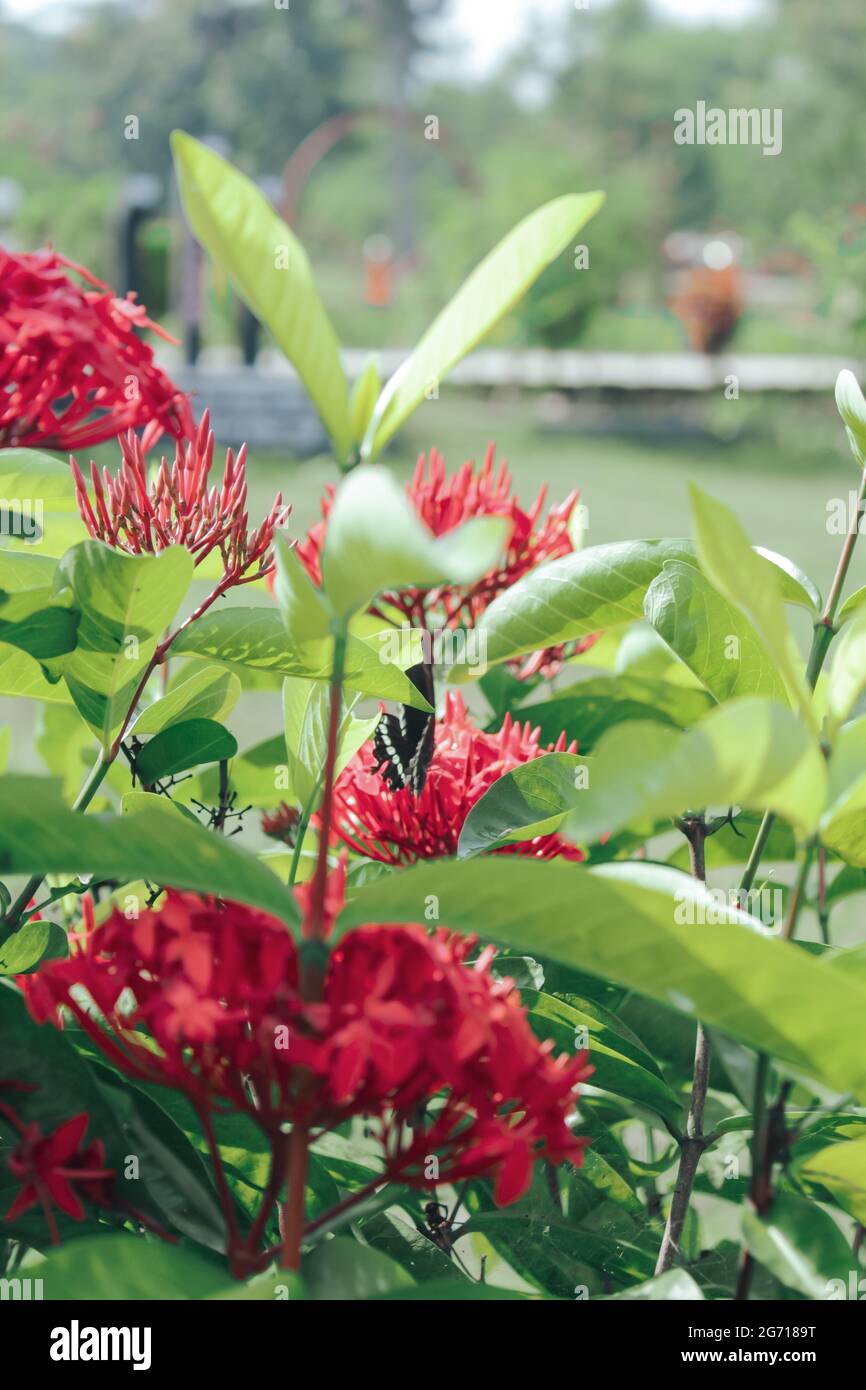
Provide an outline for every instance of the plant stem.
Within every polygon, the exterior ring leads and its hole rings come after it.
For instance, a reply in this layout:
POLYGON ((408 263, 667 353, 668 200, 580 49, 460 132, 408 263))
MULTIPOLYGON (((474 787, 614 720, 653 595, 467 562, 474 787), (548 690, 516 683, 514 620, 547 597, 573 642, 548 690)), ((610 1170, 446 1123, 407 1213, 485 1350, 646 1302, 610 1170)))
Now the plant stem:
MULTIPOLYGON (((347 643, 347 630, 342 625, 335 631, 327 744, 325 762, 318 856, 311 890, 309 914, 304 924, 305 931, 314 943, 322 943, 327 933, 327 914, 326 910, 329 844, 342 708, 342 689, 347 643)), ((282 1267, 296 1270, 300 1268, 305 1212, 305 1188, 308 1165, 309 1121, 297 1120, 289 1140, 287 1199, 281 1214, 282 1245, 280 1262, 282 1267)), ((302 952, 300 991, 305 1000, 315 1002, 323 997, 324 971, 321 957, 308 951, 302 952)), ((299 1085, 297 1100, 299 1110, 303 1109, 314 1079, 308 1076, 299 1085)))
MULTIPOLYGON (((657 1276, 670 1269, 678 1255, 700 1159, 709 1141, 702 1130, 708 1085, 711 1052, 709 1038, 702 1024, 698 1021, 696 1039, 691 1096, 685 1134, 679 1140, 680 1158, 676 1182, 655 1270, 657 1276)), ((702 815, 682 821, 679 825, 689 842, 692 876, 703 884, 706 880, 705 855, 706 823, 702 815)))

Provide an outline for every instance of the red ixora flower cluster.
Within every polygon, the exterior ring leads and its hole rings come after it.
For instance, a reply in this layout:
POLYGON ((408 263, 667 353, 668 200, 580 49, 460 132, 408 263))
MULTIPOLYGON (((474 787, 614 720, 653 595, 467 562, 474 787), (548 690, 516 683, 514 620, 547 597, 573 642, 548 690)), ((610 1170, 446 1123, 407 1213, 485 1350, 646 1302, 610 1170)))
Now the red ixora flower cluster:
POLYGON ((52 961, 21 981, 33 1016, 58 1020, 59 1006, 69 1009, 102 1052, 129 1076, 182 1089, 202 1114, 222 1100, 249 1114, 275 1141, 286 1122, 305 1127, 313 1140, 355 1114, 379 1121, 386 1179, 430 1187, 429 1159, 438 1158, 437 1181, 444 1182, 496 1171, 496 1201, 512 1202, 526 1189, 536 1157, 579 1162, 584 1141, 573 1136, 568 1124, 576 1085, 589 1074, 584 1057, 552 1057, 552 1045, 536 1040, 512 982, 492 977, 490 949, 467 965, 474 942, 415 926, 364 926, 347 933, 330 954, 320 1001, 308 1002, 300 994, 298 949, 285 925, 255 909, 168 890, 162 910, 148 910, 131 923, 118 911, 80 940, 69 959, 52 961), (82 1002, 82 988, 97 1006, 102 1022, 82 1002))
POLYGON ((18 446, 65 450, 92 446, 131 428, 146 427, 149 443, 165 432, 183 439, 195 428, 188 398, 155 363, 152 350, 134 330, 147 328, 167 337, 130 295, 121 300, 85 270, 52 251, 14 255, 0 248, 0 447, 18 446), (84 278, 90 288, 81 288, 69 275, 70 270, 84 278))
MULTIPOLYGON (((377 760, 372 741, 365 744, 342 772, 335 785, 332 819, 333 831, 344 844, 367 857, 391 865, 414 863, 419 860, 454 856, 460 833, 469 811, 494 782, 514 768, 546 752, 577 752, 577 741, 567 744, 564 733, 549 748, 540 747, 540 730, 515 721, 507 714, 498 734, 485 733, 472 722, 461 695, 449 691, 446 695, 444 716, 435 722, 435 747, 420 797, 408 788, 391 790, 377 770, 377 760)), ((552 833, 503 847, 500 853, 515 853, 542 859, 558 857, 579 861, 584 857, 579 849, 552 833)))
MULTIPOLYGON (((504 516, 511 524, 511 534, 502 564, 470 586, 445 586, 427 591, 410 588, 382 596, 374 612, 381 613, 382 606, 397 610, 412 626, 427 628, 436 625, 472 627, 491 602, 530 570, 574 550, 568 526, 580 495, 577 488, 542 517, 547 487, 543 485, 528 513, 512 493, 512 479, 505 460, 495 467, 495 447, 491 442, 481 469, 469 460, 449 478, 443 456, 435 449, 419 457, 407 494, 419 518, 437 538, 475 516, 504 516)), ((322 518, 298 545, 297 552, 313 582, 321 586, 320 558, 335 493, 330 486, 321 502, 322 518)), ((554 674, 561 664, 563 647, 534 654, 517 672, 522 678, 535 673, 554 674)), ((568 650, 583 651, 595 641, 594 635, 568 650)))
MULTIPOLYGON (((113 1170, 105 1167, 105 1148, 100 1140, 93 1140, 85 1149, 81 1148, 90 1118, 85 1112, 70 1118, 46 1135, 37 1122, 24 1123, 10 1104, 0 1100, 0 1117, 5 1119, 19 1137, 6 1159, 11 1176, 21 1184, 19 1192, 2 1218, 10 1224, 36 1206, 42 1209, 53 1245, 60 1242, 53 1206, 76 1221, 84 1220, 85 1210, 81 1200, 82 1193, 97 1205, 108 1205, 115 1174, 113 1170)), ((0 1081, 0 1091, 20 1090, 29 1091, 37 1088, 7 1081, 0 1081)))
POLYGON ((114 477, 104 468, 101 476, 94 461, 90 467, 93 499, 91 503, 84 477, 74 458, 71 462, 79 511, 91 536, 130 554, 157 553, 173 545, 184 546, 194 557, 197 566, 216 549, 222 558, 226 580, 232 584, 249 583, 269 573, 273 564, 271 547, 275 528, 285 526, 292 508, 283 504, 279 493, 269 514, 256 530, 248 532, 246 461, 245 444, 236 456, 228 449, 221 488, 209 485, 215 446, 207 410, 192 440, 184 444, 177 442, 175 459, 171 469, 163 456, 153 481, 149 482, 144 443, 131 431, 120 442, 123 463, 114 477))

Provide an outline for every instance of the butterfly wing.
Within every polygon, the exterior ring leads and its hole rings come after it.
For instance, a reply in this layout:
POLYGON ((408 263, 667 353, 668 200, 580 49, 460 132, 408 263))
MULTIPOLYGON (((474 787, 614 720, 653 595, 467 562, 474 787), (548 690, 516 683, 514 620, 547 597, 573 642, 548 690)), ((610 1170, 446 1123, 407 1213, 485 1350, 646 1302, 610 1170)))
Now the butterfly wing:
MULTIPOLYGON (((396 714, 383 714, 374 735, 374 752, 381 775, 390 789, 396 791, 408 786, 416 797, 422 792, 434 750, 435 736, 435 716, 402 704, 396 714)), ((407 670, 408 676, 430 704, 434 704, 435 696, 432 664, 421 663, 407 670)))

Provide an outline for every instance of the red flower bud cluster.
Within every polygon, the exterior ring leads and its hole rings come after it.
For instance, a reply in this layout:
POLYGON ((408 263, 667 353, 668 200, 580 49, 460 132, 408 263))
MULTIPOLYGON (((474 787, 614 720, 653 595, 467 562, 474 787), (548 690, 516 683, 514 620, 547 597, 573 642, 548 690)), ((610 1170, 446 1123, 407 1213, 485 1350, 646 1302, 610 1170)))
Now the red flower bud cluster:
MULTIPOLYGON (((436 721, 434 752, 420 797, 408 788, 391 791, 377 770, 377 761, 372 742, 365 744, 342 772, 335 786, 332 826, 337 837, 355 851, 386 864, 409 864, 422 860, 455 855, 460 832, 470 810, 491 785, 509 771, 546 752, 577 752, 577 742, 566 744, 565 734, 547 748, 539 746, 540 730, 512 720, 507 714, 498 734, 485 733, 474 725, 459 693, 446 693, 444 717, 436 721)), ((578 861, 584 857, 580 850, 553 833, 504 847, 500 852, 528 855, 541 859, 563 857, 578 861)))
POLYGON ((583 1145, 567 1127, 576 1085, 589 1074, 583 1058, 556 1058, 534 1037, 513 984, 490 973, 491 949, 467 965, 474 942, 416 926, 366 926, 346 933, 329 956, 321 998, 311 1003, 300 994, 298 949, 286 926, 255 909, 168 890, 162 910, 148 910, 132 923, 117 911, 87 936, 68 959, 51 961, 21 982, 34 1016, 57 1020, 60 1006, 69 1009, 102 1052, 131 1077, 180 1088, 201 1112, 227 1100, 250 1115, 274 1139, 286 1123, 303 1126, 314 1139, 356 1114, 380 1121, 386 1177, 421 1186, 495 1170, 497 1201, 514 1201, 525 1189, 537 1156, 579 1161, 583 1145), (82 989, 90 996, 101 1020, 83 1002, 82 989), (429 1159, 439 1160, 432 1180, 429 1159))
POLYGON ((90 447, 130 429, 146 427, 149 443, 165 432, 183 439, 195 428, 188 399, 155 363, 152 350, 134 330, 150 329, 166 337, 130 295, 121 300, 85 270, 51 251, 14 255, 0 248, 0 447, 20 446, 62 450, 90 447), (67 272, 73 270, 92 286, 83 290, 67 272))
POLYGON ((228 449, 221 488, 208 485, 214 458, 214 438, 207 410, 193 438, 185 444, 177 443, 175 460, 170 470, 164 456, 153 480, 149 484, 144 444, 131 430, 120 442, 123 463, 114 478, 106 468, 101 474, 91 461, 92 504, 82 472, 73 458, 72 465, 79 511, 91 536, 130 554, 157 553, 173 545, 184 546, 195 558, 196 566, 215 550, 222 556, 226 586, 254 581, 268 573, 273 565, 271 547, 275 528, 285 525, 292 508, 283 506, 280 493, 267 517, 255 531, 248 533, 246 462, 245 444, 236 456, 228 449))

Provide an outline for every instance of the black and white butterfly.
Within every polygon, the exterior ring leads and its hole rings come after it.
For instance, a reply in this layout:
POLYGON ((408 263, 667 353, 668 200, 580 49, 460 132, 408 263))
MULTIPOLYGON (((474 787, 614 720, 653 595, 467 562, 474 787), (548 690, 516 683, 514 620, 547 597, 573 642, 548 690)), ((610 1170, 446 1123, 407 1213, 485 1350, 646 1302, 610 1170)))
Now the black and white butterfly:
MULTIPOLYGON (((374 735, 374 750, 380 774, 390 789, 396 791, 408 787, 417 798, 423 790, 434 750, 435 716, 401 704, 395 714, 383 713, 374 735)), ((408 669, 406 674, 431 706, 436 704, 432 663, 422 662, 408 669)))

